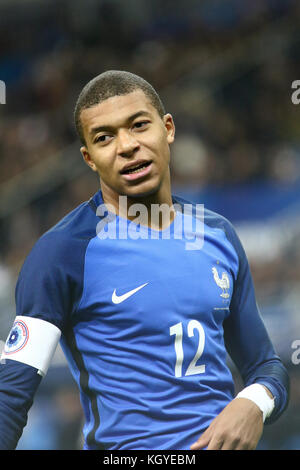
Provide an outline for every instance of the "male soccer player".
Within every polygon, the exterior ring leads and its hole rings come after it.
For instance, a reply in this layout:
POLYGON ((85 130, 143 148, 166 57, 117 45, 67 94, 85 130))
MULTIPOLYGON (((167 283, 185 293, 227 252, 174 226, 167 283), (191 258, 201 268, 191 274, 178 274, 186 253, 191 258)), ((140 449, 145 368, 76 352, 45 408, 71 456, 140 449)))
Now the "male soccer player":
POLYGON ((172 116, 166 113, 159 97, 151 85, 137 75, 121 71, 108 71, 91 80, 80 93, 75 110, 75 121, 82 144, 81 152, 86 163, 100 178, 100 190, 87 202, 82 203, 39 239, 25 261, 16 286, 16 318, 3 352, 0 373, 0 449, 14 449, 20 437, 38 386, 48 367, 59 340, 79 389, 85 416, 84 449, 256 449, 265 423, 275 422, 288 403, 288 375, 270 341, 257 308, 252 280, 245 254, 233 227, 225 218, 206 209, 200 215, 186 202, 172 195, 170 177, 170 146, 174 140, 175 128, 172 116), (227 352, 237 365, 246 387, 235 398, 233 379, 227 364, 227 352))

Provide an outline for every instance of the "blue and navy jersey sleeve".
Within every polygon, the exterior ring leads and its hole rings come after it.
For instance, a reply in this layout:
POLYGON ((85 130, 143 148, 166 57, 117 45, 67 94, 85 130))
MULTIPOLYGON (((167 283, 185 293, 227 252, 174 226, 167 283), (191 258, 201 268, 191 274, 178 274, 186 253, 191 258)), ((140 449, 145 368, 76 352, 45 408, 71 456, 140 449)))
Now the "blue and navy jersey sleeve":
POLYGON ((16 288, 16 314, 38 318, 50 322, 63 331, 79 302, 82 293, 85 251, 90 239, 96 235, 96 216, 86 202, 68 215, 58 224, 42 236, 37 242, 27 257, 20 272, 16 288))
MULTIPOLYGON (((79 301, 82 293, 84 261, 86 248, 91 238, 95 236, 96 216, 87 203, 83 203, 63 219, 54 227, 42 236, 34 246, 23 264, 16 286, 16 315, 36 318, 53 324, 63 332, 69 326, 69 320, 79 301)), ((0 364, 0 449, 15 449, 27 420, 27 414, 33 402, 34 396, 40 383, 41 377, 36 368, 21 362, 6 359, 4 364, 0 364)))
POLYGON ((275 398, 275 408, 270 418, 266 419, 266 424, 273 422, 278 418, 287 406, 289 394, 289 380, 287 372, 282 362, 276 353, 262 319, 256 300, 254 284, 246 254, 237 234, 231 223, 225 220, 224 227, 227 238, 234 247, 238 257, 239 263, 230 306, 230 314, 224 323, 224 332, 226 348, 237 367, 246 386, 252 383, 260 383, 268 387, 275 398))
POLYGON ((54 324, 62 331, 69 315, 79 295, 80 283, 76 285, 76 274, 81 267, 74 267, 76 256, 72 257, 70 241, 57 237, 55 232, 43 236, 36 244, 26 259, 20 273, 16 288, 16 314, 21 315, 39 318, 54 324))
POLYGON ((7 359, 5 364, 0 364, 0 450, 14 450, 17 445, 27 421, 27 415, 29 410, 32 405, 34 397, 42 378, 38 373, 36 369, 28 365, 7 359))

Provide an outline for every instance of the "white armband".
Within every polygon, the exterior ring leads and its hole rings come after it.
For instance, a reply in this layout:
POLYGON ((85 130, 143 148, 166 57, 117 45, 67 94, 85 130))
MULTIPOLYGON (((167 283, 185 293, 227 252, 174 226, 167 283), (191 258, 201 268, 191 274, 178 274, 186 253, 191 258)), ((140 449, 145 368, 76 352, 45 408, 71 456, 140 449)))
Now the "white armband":
POLYGON ((8 337, 1 355, 1 361, 7 359, 14 360, 31 366, 38 369, 38 373, 43 376, 46 374, 55 351, 61 335, 61 331, 54 325, 46 321, 36 318, 24 316, 17 316, 8 337))
POLYGON ((250 385, 245 388, 240 392, 239 392, 235 398, 246 398, 254 402, 261 410, 263 414, 263 422, 270 416, 274 408, 275 404, 275 399, 270 397, 265 389, 263 385, 254 383, 250 385))

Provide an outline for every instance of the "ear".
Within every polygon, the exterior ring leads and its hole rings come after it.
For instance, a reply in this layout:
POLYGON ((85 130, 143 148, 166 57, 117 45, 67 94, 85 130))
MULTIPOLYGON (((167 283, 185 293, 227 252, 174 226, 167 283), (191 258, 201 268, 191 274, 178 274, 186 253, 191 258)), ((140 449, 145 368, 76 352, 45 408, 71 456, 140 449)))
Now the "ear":
POLYGON ((97 170, 96 166, 89 153, 86 147, 84 146, 83 145, 80 149, 80 151, 86 164, 95 172, 97 172, 97 170))
POLYGON ((165 127, 167 134, 167 140, 169 144, 173 143, 174 142, 175 134, 175 126, 174 121, 172 115, 168 113, 163 116, 163 119, 165 127))

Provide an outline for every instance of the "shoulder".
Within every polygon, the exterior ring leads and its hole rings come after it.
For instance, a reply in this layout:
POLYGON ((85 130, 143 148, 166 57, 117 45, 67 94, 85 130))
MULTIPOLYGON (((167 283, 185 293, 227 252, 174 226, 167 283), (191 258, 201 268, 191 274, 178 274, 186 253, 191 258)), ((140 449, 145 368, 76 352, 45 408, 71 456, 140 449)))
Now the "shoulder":
POLYGON ((204 223, 211 228, 218 228, 223 230, 229 233, 235 230, 232 223, 228 219, 222 215, 211 210, 206 208, 203 204, 199 203, 192 202, 188 200, 182 198, 176 195, 172 195, 173 202, 178 204, 184 208, 184 206, 189 205, 192 209, 196 215, 197 207, 202 208, 202 210, 198 212, 203 215, 204 223))
POLYGON ((32 248, 25 261, 24 265, 33 264, 40 268, 46 265, 50 266, 62 264, 65 268, 69 262, 77 257, 77 261, 81 253, 84 254, 86 247, 91 239, 96 236, 96 227, 98 218, 87 201, 81 204, 63 217, 60 221, 43 234, 36 242, 32 248))
POLYGON ((217 229, 222 230, 226 238, 230 243, 233 247, 237 253, 238 257, 244 257, 244 251, 241 242, 234 226, 232 222, 222 215, 207 208, 200 203, 197 203, 186 200, 176 195, 172 195, 173 203, 176 203, 184 207, 184 205, 188 204, 192 207, 193 213, 197 214, 197 205, 203 209, 198 212, 202 215, 204 224, 212 229, 217 229))
POLYGON ((50 241, 55 240, 63 242, 78 239, 89 239, 96 235, 95 234, 96 226, 98 221, 98 217, 90 205, 90 201, 85 201, 67 214, 56 224, 47 231, 40 239, 50 241))
POLYGON ((53 227, 40 237, 26 257, 18 277, 16 288, 16 306, 18 315, 26 315, 43 319, 54 324, 61 330, 69 313, 75 309, 81 295, 84 273, 84 266, 86 249, 90 241, 96 234, 95 228, 98 218, 87 202, 80 205, 64 217, 53 227))

